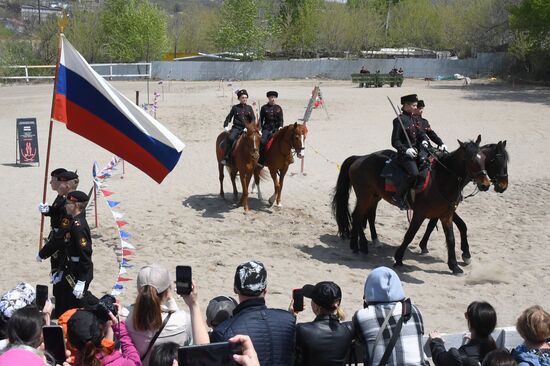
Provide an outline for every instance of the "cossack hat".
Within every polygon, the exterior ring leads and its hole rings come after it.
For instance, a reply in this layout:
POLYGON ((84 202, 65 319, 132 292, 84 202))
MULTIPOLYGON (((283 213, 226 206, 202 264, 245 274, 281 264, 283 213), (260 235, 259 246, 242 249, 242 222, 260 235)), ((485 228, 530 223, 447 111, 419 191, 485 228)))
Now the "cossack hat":
POLYGON ((58 168, 56 169, 51 172, 51 176, 56 178, 61 174, 65 172, 67 172, 67 170, 63 168, 58 168))
POLYGON ((419 100, 417 104, 417 107, 420 108, 424 108, 425 106, 425 102, 423 100, 419 100))
POLYGON ((278 98, 278 92, 276 91, 268 91, 266 94, 266 95, 268 98, 272 96, 275 96, 273 97, 278 98))
POLYGON ((60 173, 57 177, 59 181, 69 181, 74 179, 78 179, 79 177, 75 172, 67 171, 60 173))
POLYGON ((267 273, 263 264, 258 261, 249 261, 238 266, 235 273, 234 284, 235 289, 241 294, 247 296, 259 296, 267 288, 267 273))
POLYGON ((236 94, 237 96, 237 98, 239 98, 243 95, 249 96, 246 90, 247 89, 240 89, 242 90, 238 90, 236 94))
POLYGON ((169 274, 167 270, 163 267, 157 264, 152 264, 142 268, 138 274, 137 280, 137 284, 138 290, 142 287, 147 286, 151 286, 155 288, 159 294, 165 291, 170 287, 171 283, 169 274))
POLYGON ((417 94, 409 94, 411 95, 402 96, 401 99, 401 103, 402 105, 408 103, 413 103, 418 102, 417 94))
POLYGON ((341 290, 339 286, 333 282, 329 281, 324 281, 313 285, 308 284, 303 286, 302 290, 304 297, 310 298, 318 305, 328 310, 335 310, 336 308, 335 303, 342 299, 342 294, 341 290))
POLYGON ((87 194, 81 191, 75 191, 68 193, 67 198, 66 196, 67 201, 76 202, 88 202, 89 198, 87 194))

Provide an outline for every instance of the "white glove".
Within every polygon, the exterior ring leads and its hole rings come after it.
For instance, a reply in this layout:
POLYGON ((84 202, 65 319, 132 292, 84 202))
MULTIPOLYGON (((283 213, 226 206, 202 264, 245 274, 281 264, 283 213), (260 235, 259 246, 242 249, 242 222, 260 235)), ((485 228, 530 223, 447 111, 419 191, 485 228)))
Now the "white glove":
POLYGON ((280 130, 284 127, 279 127, 278 130, 280 130))
POLYGON ((63 272, 64 271, 60 271, 58 272, 54 272, 51 276, 51 281, 52 285, 54 285, 58 283, 62 280, 63 272))
POLYGON ((48 204, 46 203, 40 203, 38 206, 38 208, 39 212, 43 214, 47 214, 49 212, 50 208, 48 204))
POLYGON ((439 146, 439 148, 441 151, 448 152, 448 150, 445 144, 443 144, 439 146))
POLYGON ((42 261, 42 259, 39 254, 37 254, 35 260, 37 261, 35 262, 41 263, 42 261))
POLYGON ((423 147, 427 149, 429 146, 429 145, 428 141, 424 140, 425 141, 421 141, 423 142, 421 143, 423 147))
POLYGON ((406 153, 406 155, 412 158, 416 158, 417 154, 417 151, 413 148, 408 148, 405 153, 406 153))
POLYGON ((82 298, 84 293, 85 283, 84 281, 77 281, 77 282, 73 290, 73 294, 77 299, 81 299, 82 298))
POLYGON ((229 132, 231 128, 229 126, 225 126, 227 127, 224 127, 224 130, 227 132, 229 132))

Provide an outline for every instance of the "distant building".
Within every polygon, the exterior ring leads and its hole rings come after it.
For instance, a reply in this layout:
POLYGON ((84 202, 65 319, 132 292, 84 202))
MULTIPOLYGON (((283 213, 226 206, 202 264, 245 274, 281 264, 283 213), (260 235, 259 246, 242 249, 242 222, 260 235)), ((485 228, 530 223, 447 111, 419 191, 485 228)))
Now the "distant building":
POLYGON ((60 16, 62 15, 63 10, 67 7, 66 4, 58 3, 60 4, 53 4, 49 6, 21 5, 21 19, 26 22, 39 20, 37 19, 41 18, 46 18, 51 15, 60 16))

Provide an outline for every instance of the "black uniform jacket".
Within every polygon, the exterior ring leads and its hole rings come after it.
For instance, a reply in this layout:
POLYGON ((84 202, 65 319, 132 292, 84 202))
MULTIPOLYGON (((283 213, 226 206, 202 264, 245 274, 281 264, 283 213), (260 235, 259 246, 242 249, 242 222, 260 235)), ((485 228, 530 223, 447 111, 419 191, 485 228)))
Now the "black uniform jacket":
POLYGON ((231 109, 224 122, 224 127, 227 127, 233 118, 233 127, 241 128, 245 128, 245 123, 251 123, 256 122, 256 119, 254 111, 251 106, 238 103, 237 105, 233 105, 231 109))
POLYGON ((67 248, 68 266, 67 273, 73 275, 76 281, 90 282, 93 278, 92 247, 91 233, 83 211, 80 215, 75 216, 69 234, 69 244, 67 248))
POLYGON ((261 107, 260 114, 260 129, 262 130, 266 129, 272 132, 277 130, 278 128, 283 127, 283 110, 279 105, 275 104, 271 105, 270 104, 266 104, 261 107))
POLYGON ((432 141, 439 146, 443 145, 443 142, 439 136, 433 130, 430 125, 427 119, 420 117, 420 124, 422 129, 426 134, 429 138, 432 141))
MULTIPOLYGON (((422 129, 419 120, 407 112, 404 112, 399 116, 402 121, 413 148, 417 148, 418 149, 422 141, 428 140, 426 133, 422 129)), ((409 147, 407 139, 398 119, 396 117, 393 121, 393 128, 391 140, 393 146, 397 151, 399 155, 404 155, 406 151, 409 147)))
POLYGON ((354 337, 354 333, 351 322, 340 322, 335 315, 318 315, 313 322, 297 324, 296 335, 296 365, 309 366, 342 366, 346 364, 346 357, 351 347, 354 337))

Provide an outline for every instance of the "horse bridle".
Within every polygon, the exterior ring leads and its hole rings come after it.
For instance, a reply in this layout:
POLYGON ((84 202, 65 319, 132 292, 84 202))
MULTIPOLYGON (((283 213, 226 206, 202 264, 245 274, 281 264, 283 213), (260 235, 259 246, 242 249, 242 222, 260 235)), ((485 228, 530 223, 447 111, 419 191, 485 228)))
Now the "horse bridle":
MULTIPOLYGON (((498 182, 499 179, 508 178, 508 174, 503 174, 502 172, 504 168, 502 167, 501 166, 500 172, 493 178, 490 177, 490 181, 494 184, 498 182)), ((496 158, 499 158, 505 156, 501 153, 497 153, 490 161, 489 159, 489 163, 492 163, 498 159, 496 158)))
POLYGON ((296 136, 296 131, 297 127, 295 127, 292 132, 291 141, 291 146, 294 150, 296 154, 298 154, 303 150, 305 150, 305 146, 300 147, 302 148, 297 148, 294 144, 294 140, 296 136))

